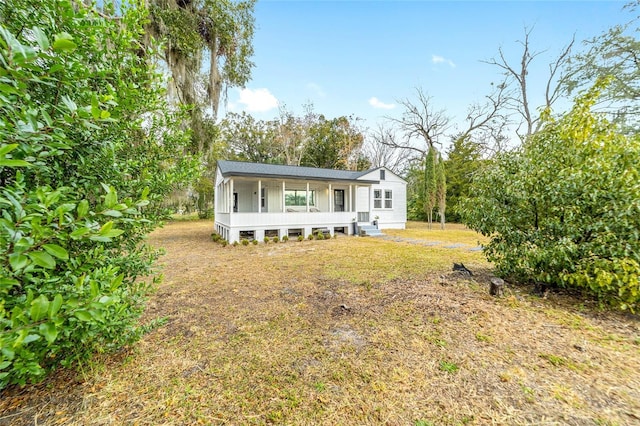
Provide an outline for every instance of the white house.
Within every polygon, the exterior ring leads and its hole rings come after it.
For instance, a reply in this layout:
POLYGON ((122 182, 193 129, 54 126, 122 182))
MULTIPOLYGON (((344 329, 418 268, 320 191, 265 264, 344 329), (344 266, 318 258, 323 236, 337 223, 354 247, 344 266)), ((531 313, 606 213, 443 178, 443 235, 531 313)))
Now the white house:
POLYGON ((328 230, 332 236, 336 232, 353 235, 356 226, 371 225, 375 221, 380 229, 391 228, 404 229, 406 222, 406 181, 389 170, 383 167, 365 171, 350 171, 220 160, 217 165, 215 191, 215 229, 222 237, 231 242, 246 238, 261 240, 265 237, 306 236, 319 230, 328 230))

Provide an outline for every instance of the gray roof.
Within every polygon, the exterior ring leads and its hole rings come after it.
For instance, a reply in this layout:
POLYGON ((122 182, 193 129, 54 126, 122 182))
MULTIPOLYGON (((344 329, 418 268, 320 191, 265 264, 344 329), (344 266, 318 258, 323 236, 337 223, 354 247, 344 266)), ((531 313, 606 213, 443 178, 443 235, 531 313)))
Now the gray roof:
POLYGON ((257 163, 223 160, 218 160, 217 165, 223 177, 234 176, 284 178, 315 180, 348 181, 356 181, 366 183, 377 183, 380 181, 374 180, 363 180, 358 178, 372 171, 350 171, 297 166, 257 163))

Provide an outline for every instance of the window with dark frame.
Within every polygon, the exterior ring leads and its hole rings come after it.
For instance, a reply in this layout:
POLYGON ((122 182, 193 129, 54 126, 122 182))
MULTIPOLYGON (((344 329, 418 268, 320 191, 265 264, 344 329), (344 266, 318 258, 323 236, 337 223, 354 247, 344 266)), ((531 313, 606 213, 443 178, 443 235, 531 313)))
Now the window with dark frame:
MULTIPOLYGON (((286 189, 285 192, 285 205, 288 206, 298 206, 298 207, 307 205, 307 199, 306 201, 307 191, 305 190, 294 190, 286 189)), ((309 206, 315 206, 315 190, 309 190, 309 206)))
POLYGON ((392 204, 392 190, 385 190, 385 195, 384 202, 385 208, 390 209, 393 207, 392 204))
POLYGON ((375 189, 374 192, 374 208, 380 209, 381 207, 382 209, 382 190, 378 189, 375 189))

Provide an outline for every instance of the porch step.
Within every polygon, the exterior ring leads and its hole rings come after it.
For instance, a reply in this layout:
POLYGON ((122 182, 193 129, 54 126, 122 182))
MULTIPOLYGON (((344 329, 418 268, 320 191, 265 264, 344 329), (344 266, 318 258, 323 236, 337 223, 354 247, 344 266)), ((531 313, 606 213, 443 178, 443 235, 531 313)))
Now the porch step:
POLYGON ((383 235, 381 231, 379 229, 372 225, 362 225, 360 226, 359 227, 359 235, 362 236, 381 236, 383 235))

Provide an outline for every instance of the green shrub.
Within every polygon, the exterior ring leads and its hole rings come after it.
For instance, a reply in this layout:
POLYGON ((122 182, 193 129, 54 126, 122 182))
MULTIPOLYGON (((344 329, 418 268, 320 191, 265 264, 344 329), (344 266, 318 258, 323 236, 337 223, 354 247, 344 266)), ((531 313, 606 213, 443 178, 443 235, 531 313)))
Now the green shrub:
POLYGON ((299 235, 298 237, 298 241, 300 241, 300 242, 304 240, 304 236, 303 235, 299 235))
POLYGON ((528 140, 518 151, 500 156, 481 174, 474 184, 475 198, 467 202, 464 209, 465 222, 472 228, 491 238, 484 251, 501 274, 521 280, 582 289, 623 309, 636 310, 640 303, 640 240, 638 232, 640 228, 640 138, 637 134, 629 135, 601 116, 591 112, 601 86, 596 88, 577 100, 571 112, 556 121, 547 117, 543 129, 528 140))
POLYGON ((223 238, 219 234, 214 232, 214 233, 211 234, 212 241, 214 242, 218 242, 223 238))
POLYGON ((312 240, 314 239, 314 235, 313 234, 309 234, 307 238, 309 239, 307 240, 312 240))
POLYGON ((253 239, 252 242, 253 245, 257 245, 258 244, 258 240, 257 239, 253 239))
POLYGON ((228 245, 228 241, 226 240, 221 240, 221 243, 222 247, 226 247, 228 245))
POLYGON ((249 245, 249 240, 247 239, 242 239, 241 241, 242 245, 247 246, 249 245))
POLYGON ((282 238, 283 243, 284 242, 287 242, 289 239, 288 235, 284 235, 282 238))
POLYGON ((263 239, 264 243, 266 244, 270 242, 271 241, 270 237, 266 236, 263 239))
POLYGON ((274 243, 278 243, 279 242, 279 238, 278 236, 274 236, 272 240, 274 243))
POLYGON ((233 241, 232 245, 233 247, 237 247, 239 244, 239 242, 237 241, 233 241))
POLYGON ((325 238, 323 233, 321 232, 317 232, 316 235, 315 239, 318 240, 324 240, 325 238))
POLYGON ((160 254, 145 243, 145 237, 165 214, 160 202, 176 186, 197 175, 199 160, 184 153, 191 140, 177 127, 180 120, 167 108, 153 62, 139 44, 146 12, 124 5, 119 10, 120 19, 110 19, 76 2, 48 0, 0 3, 0 123, 0 387, 37 381, 58 366, 71 366, 95 353, 115 350, 136 341, 153 324, 139 325, 146 300, 158 281, 153 277, 153 263, 160 254))
POLYGON ((203 210, 199 210, 198 213, 198 218, 201 219, 213 219, 214 217, 214 209, 210 208, 209 209, 203 210))

